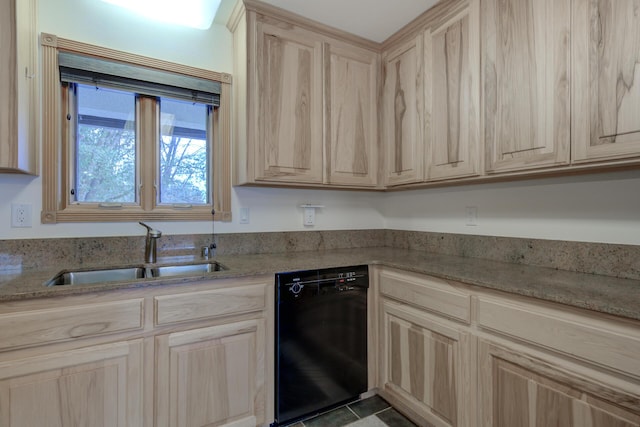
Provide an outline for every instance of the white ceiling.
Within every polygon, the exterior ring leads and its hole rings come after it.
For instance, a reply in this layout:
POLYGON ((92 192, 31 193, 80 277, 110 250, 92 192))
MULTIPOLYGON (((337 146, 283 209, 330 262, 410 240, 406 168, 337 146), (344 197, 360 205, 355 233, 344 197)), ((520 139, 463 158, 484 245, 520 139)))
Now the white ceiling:
MULTIPOLYGON (((377 42, 382 42, 426 10, 434 5, 438 0, 262 0, 262 1, 316 21, 365 38, 377 42)), ((216 21, 225 20, 221 23, 226 23, 226 9, 230 12, 236 0, 222 0, 220 11, 216 21)))

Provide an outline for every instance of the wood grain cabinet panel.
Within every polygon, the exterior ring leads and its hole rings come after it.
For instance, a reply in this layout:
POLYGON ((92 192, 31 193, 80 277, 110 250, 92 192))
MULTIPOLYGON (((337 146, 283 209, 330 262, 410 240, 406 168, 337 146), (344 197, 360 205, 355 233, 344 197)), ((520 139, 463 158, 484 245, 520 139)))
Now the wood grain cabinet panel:
POLYGON ((582 162, 640 156, 640 0, 574 0, 573 5, 573 23, 572 46, 573 64, 572 155, 574 162, 582 162))
POLYGON ((248 320, 228 324, 174 333, 156 337, 156 426, 184 427, 229 426, 240 427, 261 425, 266 422, 265 409, 265 396, 267 392, 265 382, 265 320, 248 320))
POLYGON ((424 102, 423 81, 424 61, 423 38, 421 34, 409 40, 391 48, 383 53, 383 90, 381 103, 382 115, 382 139, 381 143, 385 151, 385 168, 386 174, 385 185, 390 186, 418 182, 424 180, 424 102))
POLYGON ((481 400, 482 425, 500 427, 526 427, 549 426, 578 427, 636 427, 640 425, 640 404, 637 396, 630 395, 559 369, 555 370, 551 363, 503 348, 482 340, 479 345, 479 373, 480 383, 479 396, 481 400))
POLYGON ((235 183, 239 185, 249 184, 290 185, 297 186, 371 188, 379 185, 377 108, 379 53, 375 44, 320 25, 301 17, 253 0, 239 1, 228 26, 233 33, 234 48, 235 146, 235 183))
POLYGON ((256 179, 275 181, 279 180, 312 183, 323 183, 322 100, 322 41, 312 33, 301 28, 279 22, 259 18, 257 22, 257 93, 253 100, 259 104, 258 117, 257 147, 256 179))
POLYGON ((4 350, 71 340, 139 330, 143 329, 143 298, 104 302, 92 304, 84 304, 73 306, 0 314, 0 349, 4 350))
POLYGON ((534 304, 516 303, 502 299, 479 297, 476 306, 478 325, 482 328, 539 346, 551 349, 627 375, 640 379, 640 364, 637 359, 640 352, 640 332, 636 325, 588 317, 565 310, 553 309, 534 304))
POLYGON ((486 171, 493 173, 547 167, 568 164, 570 140, 570 30, 571 18, 570 0, 487 0, 482 2, 481 19, 482 47, 483 133, 486 152, 486 171))
POLYGON ((459 321, 470 323, 471 317, 471 301, 470 294, 456 287, 455 282, 441 279, 425 275, 408 273, 396 270, 384 269, 379 274, 379 290, 380 294, 400 301, 459 321))
POLYGON ((443 21, 433 23, 424 33, 425 89, 425 104, 426 128, 425 132, 427 180, 437 180, 477 175, 479 171, 480 149, 479 127, 480 123, 479 89, 480 59, 479 55, 480 39, 480 31, 479 0, 471 0, 462 11, 443 21))
POLYGON ((470 406, 470 371, 471 366, 469 356, 470 336, 442 320, 405 305, 383 300, 381 307, 381 321, 382 345, 380 353, 380 377, 381 393, 393 403, 404 405, 412 411, 436 426, 469 426, 470 406))
POLYGON ((328 184, 360 186, 364 187, 377 185, 378 166, 377 125, 377 79, 378 55, 374 52, 337 42, 325 43, 325 99, 325 147, 327 151, 328 167, 328 184))
POLYGON ((0 425, 7 427, 44 426, 55 427, 135 427, 143 425, 142 410, 142 369, 143 363, 142 340, 119 342, 9 361, 0 363, 0 425))
POLYGON ((205 319, 211 319, 219 317, 265 310, 267 285, 250 285, 248 286, 236 286, 228 288, 178 294, 158 296, 154 298, 156 313, 155 325, 166 325, 181 322, 205 319))
POLYGON ((37 93, 38 89, 37 66, 36 0, 0 0, 0 56, 3 60, 0 64, 0 172, 17 172, 38 175, 37 121, 37 93))

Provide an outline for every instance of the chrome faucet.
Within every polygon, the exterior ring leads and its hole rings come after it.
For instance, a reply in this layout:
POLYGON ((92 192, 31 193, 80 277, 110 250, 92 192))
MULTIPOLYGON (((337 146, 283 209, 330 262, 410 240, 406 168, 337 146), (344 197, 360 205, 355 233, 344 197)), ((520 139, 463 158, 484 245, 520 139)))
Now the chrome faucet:
POLYGON ((215 256, 216 244, 212 243, 208 246, 202 246, 201 249, 201 257, 204 259, 209 259, 215 256))
POLYGON ((154 229, 143 222, 139 222, 140 225, 144 226, 147 230, 145 245, 145 262, 150 263, 155 263, 157 259, 157 239, 161 237, 162 233, 161 231, 154 229))

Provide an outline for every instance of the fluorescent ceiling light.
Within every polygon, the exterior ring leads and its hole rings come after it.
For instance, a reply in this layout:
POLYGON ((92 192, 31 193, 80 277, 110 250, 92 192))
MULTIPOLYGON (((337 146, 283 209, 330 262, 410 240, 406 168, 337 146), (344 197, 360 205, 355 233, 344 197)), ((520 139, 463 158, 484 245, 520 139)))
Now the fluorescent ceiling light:
POLYGON ((102 1, 122 7, 153 20, 201 29, 208 29, 213 21, 221 0, 102 0, 102 1))

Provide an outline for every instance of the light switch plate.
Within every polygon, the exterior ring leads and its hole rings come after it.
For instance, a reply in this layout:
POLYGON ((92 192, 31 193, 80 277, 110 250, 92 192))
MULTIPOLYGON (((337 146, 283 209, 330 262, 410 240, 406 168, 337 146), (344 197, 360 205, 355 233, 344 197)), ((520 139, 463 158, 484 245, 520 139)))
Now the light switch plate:
POLYGON ((242 224, 249 224, 250 222, 250 211, 248 207, 243 207, 241 208, 240 209, 240 218, 239 223, 242 224))
POLYGON ((476 226, 478 225, 477 218, 477 214, 478 208, 474 206, 470 207, 466 207, 466 225, 469 226, 476 226))

